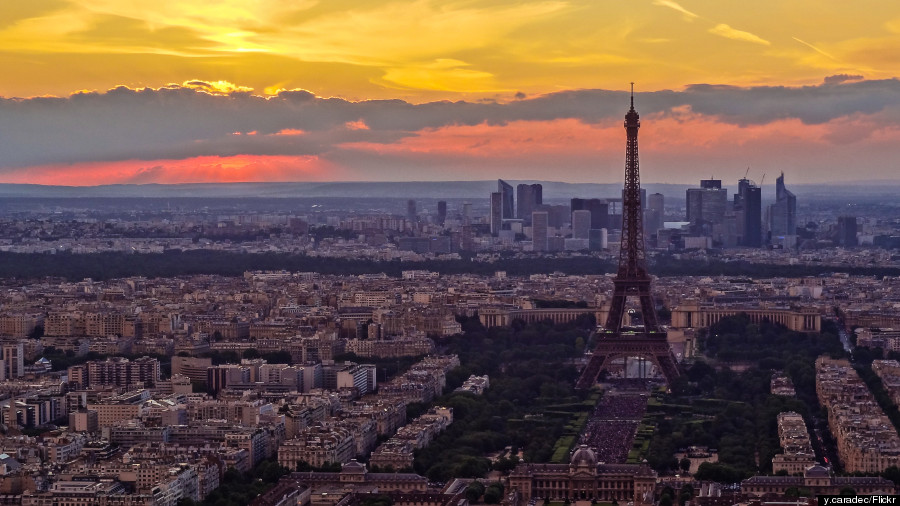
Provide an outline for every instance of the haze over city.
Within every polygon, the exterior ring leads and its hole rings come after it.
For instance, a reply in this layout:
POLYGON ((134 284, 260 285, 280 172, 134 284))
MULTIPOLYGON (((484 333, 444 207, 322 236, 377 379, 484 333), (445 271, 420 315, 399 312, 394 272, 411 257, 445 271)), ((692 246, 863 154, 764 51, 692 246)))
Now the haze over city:
POLYGON ((864 10, 848 2, 756 2, 752 9, 724 3, 663 0, 632 2, 542 1, 291 2, 235 0, 211 6, 199 0, 138 3, 100 0, 7 2, 0 6, 0 65, 7 69, 0 87, 0 182, 74 185, 199 182, 468 180, 489 177, 607 183, 621 182, 621 111, 632 80, 644 123, 641 148, 646 182, 689 183, 712 176, 735 182, 750 167, 750 179, 783 171, 797 184, 895 179, 900 141, 900 6, 891 1, 869 2, 864 10))

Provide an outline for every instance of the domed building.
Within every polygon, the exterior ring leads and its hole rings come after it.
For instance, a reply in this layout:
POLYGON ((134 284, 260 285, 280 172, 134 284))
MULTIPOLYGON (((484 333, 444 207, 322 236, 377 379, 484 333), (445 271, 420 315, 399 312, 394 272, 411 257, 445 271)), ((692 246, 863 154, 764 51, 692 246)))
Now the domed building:
POLYGON ((576 468, 595 468, 597 463, 596 453, 586 445, 580 445, 572 454, 570 461, 570 466, 576 468))
POLYGON ((520 463, 509 476, 510 488, 517 491, 523 501, 527 501, 533 498, 556 500, 588 500, 629 502, 633 501, 635 505, 652 503, 652 496, 658 474, 647 465, 621 464, 606 464, 598 461, 595 451, 586 445, 580 445, 571 454, 569 464, 540 464, 520 463))

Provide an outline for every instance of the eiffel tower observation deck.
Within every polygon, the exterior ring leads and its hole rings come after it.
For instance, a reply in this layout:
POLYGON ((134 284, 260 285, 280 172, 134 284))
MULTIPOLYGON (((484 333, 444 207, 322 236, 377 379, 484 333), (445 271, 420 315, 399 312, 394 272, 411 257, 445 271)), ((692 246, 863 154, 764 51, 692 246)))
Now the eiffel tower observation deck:
POLYGON ((606 323, 596 336, 596 346, 576 385, 580 389, 589 388, 594 384, 602 371, 609 368, 614 360, 638 357, 652 361, 670 384, 679 374, 675 359, 666 339, 666 333, 659 325, 655 305, 651 292, 651 279, 647 271, 644 247, 643 226, 638 151, 638 132, 640 125, 639 115, 634 107, 633 82, 632 84, 631 107, 625 116, 626 144, 625 177, 623 199, 621 248, 610 309, 606 323), (629 327, 623 326, 627 297, 638 297, 643 326, 629 327))

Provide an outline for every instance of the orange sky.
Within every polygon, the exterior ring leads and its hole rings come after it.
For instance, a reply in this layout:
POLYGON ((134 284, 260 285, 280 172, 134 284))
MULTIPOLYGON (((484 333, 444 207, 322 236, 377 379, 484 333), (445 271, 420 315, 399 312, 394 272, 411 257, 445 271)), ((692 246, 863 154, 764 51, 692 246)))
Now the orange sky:
POLYGON ((726 180, 742 176, 748 165, 763 173, 784 170, 794 182, 822 182, 855 179, 896 179, 900 101, 895 77, 900 73, 900 4, 893 0, 856 2, 759 0, 751 5, 730 1, 618 0, 302 1, 261 0, 36 0, 0 3, 0 69, 0 119, 0 182, 71 184, 142 182, 458 179, 549 179, 590 182, 620 181, 624 135, 620 121, 628 105, 622 92, 636 80, 637 106, 645 122, 641 134, 642 171, 647 182, 688 182, 714 174, 726 180), (693 85, 731 85, 727 90, 693 85))

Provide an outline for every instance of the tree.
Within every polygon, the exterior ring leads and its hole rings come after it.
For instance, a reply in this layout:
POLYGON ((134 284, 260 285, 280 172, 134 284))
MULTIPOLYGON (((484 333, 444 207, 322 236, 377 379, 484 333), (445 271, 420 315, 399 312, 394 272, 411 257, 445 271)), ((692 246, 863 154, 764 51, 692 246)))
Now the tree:
POLYGON ((44 336, 44 326, 42 325, 38 325, 34 327, 34 329, 29 333, 28 337, 32 339, 39 339, 44 336))
POLYGON ((683 505, 689 501, 694 497, 695 491, 691 484, 684 484, 681 488, 679 492, 679 504, 683 506, 683 505))
POLYGON ((679 466, 681 470, 685 473, 689 471, 691 466, 691 462, 689 458, 685 457, 683 457, 679 462, 679 466))
POLYGON ((466 489, 465 494, 468 502, 472 504, 477 503, 479 498, 485 493, 485 487, 481 482, 476 480, 471 482, 466 489))
POLYGON ((839 495, 844 496, 853 496, 857 495, 857 493, 855 489, 851 487, 847 486, 845 487, 844 487, 840 490, 839 495))
POLYGON ((361 502, 361 506, 391 506, 393 502, 389 495, 383 494, 378 494, 369 496, 361 502))
POLYGON ((659 505, 660 506, 672 506, 673 502, 672 497, 668 494, 662 494, 660 498, 659 505))
POLYGON ((891 481, 896 484, 900 484, 900 469, 896 466, 892 466, 885 469, 882 473, 882 477, 891 481))
POLYGON ((493 482, 486 490, 484 494, 484 500, 486 504, 499 504, 503 497, 503 485, 498 482, 493 482))

